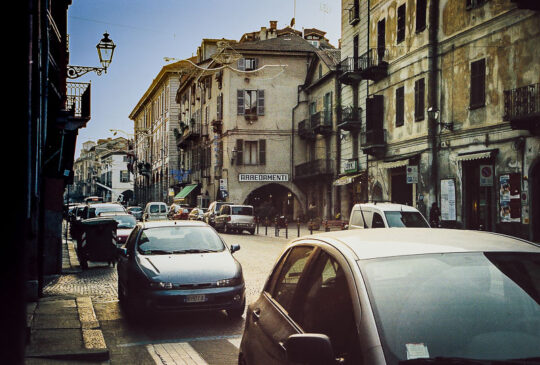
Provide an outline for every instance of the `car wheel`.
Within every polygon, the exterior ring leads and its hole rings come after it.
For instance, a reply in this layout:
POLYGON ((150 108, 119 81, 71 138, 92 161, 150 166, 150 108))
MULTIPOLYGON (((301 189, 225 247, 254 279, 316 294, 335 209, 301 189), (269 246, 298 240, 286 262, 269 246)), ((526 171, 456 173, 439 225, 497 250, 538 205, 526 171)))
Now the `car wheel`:
POLYGON ((254 229, 252 230, 251 230, 248 232, 252 235, 254 235, 255 231, 254 229))
POLYGON ((226 223, 225 223, 223 227, 223 233, 227 234, 231 232, 230 231, 226 223))

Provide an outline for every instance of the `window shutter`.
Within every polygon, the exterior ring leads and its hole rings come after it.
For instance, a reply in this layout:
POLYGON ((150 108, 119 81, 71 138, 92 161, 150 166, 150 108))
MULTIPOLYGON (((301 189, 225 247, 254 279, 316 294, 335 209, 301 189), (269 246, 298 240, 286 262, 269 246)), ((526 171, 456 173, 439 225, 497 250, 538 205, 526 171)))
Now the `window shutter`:
POLYGON ((244 90, 237 90, 237 115, 243 115, 245 114, 244 95, 244 90))
POLYGON ((217 120, 221 121, 222 119, 222 101, 223 95, 224 94, 220 93, 217 98, 217 120))
POLYGON ((425 95, 425 83, 424 78, 421 79, 416 81, 415 84, 415 120, 417 121, 424 120, 425 115, 424 117, 425 101, 424 103, 425 95))
POLYGON ((261 139, 260 141, 259 139, 259 164, 264 165, 266 162, 266 141, 265 139, 261 139))
POLYGON ((238 70, 245 71, 246 66, 244 65, 246 65, 245 60, 245 58, 240 58, 238 61, 237 66, 238 70))
POLYGON ((254 70, 257 70, 259 67, 259 60, 258 58, 254 58, 254 70))
POLYGON ((237 153, 236 164, 238 165, 242 165, 243 163, 243 147, 244 141, 241 139, 237 139, 236 142, 236 147, 237 153))
POLYGON ((265 107, 264 101, 265 103, 264 96, 264 90, 258 90, 257 93, 257 115, 264 115, 265 109, 264 111, 265 107))
POLYGON ((479 107, 485 105, 485 59, 481 59, 481 60, 471 63, 471 84, 470 107, 479 107))
POLYGON ((396 89, 396 125, 397 127, 405 125, 404 124, 404 87, 399 87, 401 88, 396 89))

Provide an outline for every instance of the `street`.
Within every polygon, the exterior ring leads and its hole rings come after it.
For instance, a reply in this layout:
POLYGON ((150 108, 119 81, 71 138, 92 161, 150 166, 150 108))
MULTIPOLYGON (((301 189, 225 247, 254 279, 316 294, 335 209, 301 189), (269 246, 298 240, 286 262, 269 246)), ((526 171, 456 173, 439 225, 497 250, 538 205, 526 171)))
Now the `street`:
MULTIPOLYGON (((91 297, 96 316, 100 324, 107 347, 110 352, 110 364, 236 364, 239 345, 243 330, 245 313, 241 320, 232 320, 224 313, 209 313, 167 314, 155 316, 137 321, 128 321, 120 308, 117 296, 117 275, 116 268, 110 267, 103 263, 90 263, 88 270, 63 275, 45 288, 44 296, 60 296, 67 297, 86 296, 91 297)), ((246 287, 246 295, 248 304, 256 299, 276 259, 287 242, 283 235, 280 237, 266 236, 263 231, 260 235, 221 234, 229 246, 238 243, 242 249, 233 255, 239 260, 243 268, 246 287)))

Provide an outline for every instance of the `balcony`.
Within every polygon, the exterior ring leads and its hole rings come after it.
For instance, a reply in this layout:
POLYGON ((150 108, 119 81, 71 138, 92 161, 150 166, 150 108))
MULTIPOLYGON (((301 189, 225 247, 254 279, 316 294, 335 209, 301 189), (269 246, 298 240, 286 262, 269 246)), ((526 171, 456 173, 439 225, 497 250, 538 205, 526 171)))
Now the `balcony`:
POLYGON ((514 89, 504 91, 504 114, 503 119, 510 122, 512 129, 527 130, 534 134, 540 134, 540 83, 537 83, 514 89))
POLYGON ((383 128, 384 124, 384 97, 381 95, 374 95, 371 97, 366 99, 366 122, 360 133, 360 137, 361 147, 364 153, 370 155, 377 156, 383 152, 386 147, 386 129, 383 128))
POLYGON ((340 82, 349 85, 353 85, 359 83, 362 79, 361 73, 360 62, 359 64, 360 58, 348 57, 341 61, 339 67, 341 71, 339 78, 340 82))
POLYGON ((201 132, 202 126, 200 122, 196 122, 193 118, 190 122, 189 127, 184 133, 184 138, 185 136, 187 140, 194 140, 198 139, 201 135, 201 132))
POLYGON ((91 83, 69 82, 68 81, 67 86, 65 109, 61 118, 59 118, 57 122, 61 124, 63 129, 73 130, 84 127, 91 117, 90 112, 91 83))
POLYGON ((368 129, 362 128, 360 135, 361 147, 364 153, 373 155, 377 150, 382 149, 386 146, 387 140, 387 130, 382 128, 372 129, 368 129))
POLYGON ((350 107, 345 107, 341 109, 341 119, 339 125, 338 123, 338 128, 349 131, 356 131, 360 130, 361 126, 361 118, 362 108, 356 108, 352 107, 348 106, 350 107))
POLYGON ((521 9, 540 10, 540 2, 537 0, 511 0, 511 2, 516 4, 519 9, 521 9))
POLYGON ((325 111, 316 113, 310 116, 310 121, 312 130, 313 129, 314 134, 328 135, 332 133, 332 124, 331 111, 325 111))
POLYGON ((376 82, 380 81, 388 75, 388 62, 386 61, 387 49, 382 49, 374 48, 371 49, 359 58, 359 62, 360 74, 363 79, 370 80, 376 82))
POLYGON ((331 177, 334 173, 334 165, 333 160, 329 159, 318 159, 312 161, 301 164, 295 166, 295 179, 299 180, 317 177, 322 177, 326 176, 331 177))
POLYGON ((348 12, 349 24, 351 25, 355 25, 360 21, 359 12, 359 7, 353 5, 353 6, 348 9, 347 8, 348 12))
POLYGON ((312 128, 311 129, 311 124, 309 119, 305 119, 307 120, 302 120, 298 125, 298 134, 300 138, 304 139, 311 140, 315 138, 315 134, 312 128))

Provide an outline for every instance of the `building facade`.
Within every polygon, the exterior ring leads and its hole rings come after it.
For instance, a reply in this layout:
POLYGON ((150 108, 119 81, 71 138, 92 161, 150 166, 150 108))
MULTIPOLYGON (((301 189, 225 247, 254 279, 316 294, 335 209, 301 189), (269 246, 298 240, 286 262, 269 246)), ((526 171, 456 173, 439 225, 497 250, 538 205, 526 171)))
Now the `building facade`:
POLYGON ((145 93, 134 108, 129 117, 134 123, 134 154, 135 203, 143 206, 150 201, 161 201, 171 203, 172 197, 170 192, 179 186, 180 180, 177 173, 179 164, 174 131, 179 129, 178 107, 174 101, 180 77, 181 63, 177 62, 163 67, 145 93))
MULTIPOLYGON (((359 57, 357 71, 351 74, 358 79, 367 80, 366 116, 359 145, 359 154, 367 155, 367 195, 361 197, 366 200, 386 200, 415 206, 428 217, 434 203, 442 210, 440 218, 442 226, 496 231, 538 240, 535 222, 540 223, 535 182, 538 176, 539 134, 539 95, 538 91, 540 54, 537 48, 540 33, 538 5, 528 1, 481 0, 370 0, 366 9, 360 9, 359 17, 369 19, 369 28, 361 30, 368 35, 368 55, 359 57)), ((342 1, 343 9, 350 9, 350 1, 342 1)), ((349 36, 344 31, 344 54, 349 36)), ((348 77, 344 69, 342 78, 348 77)))

